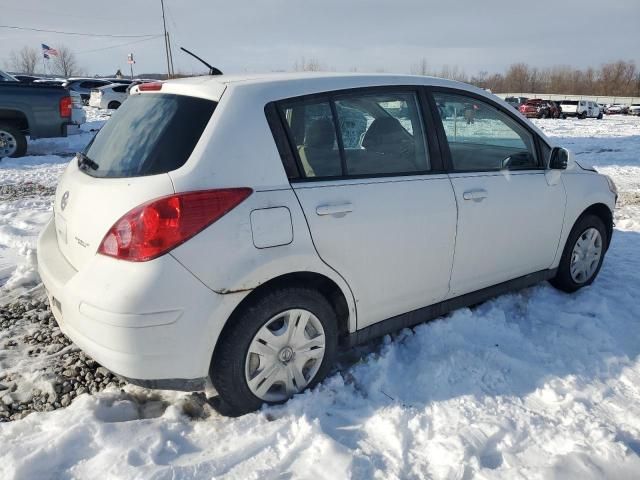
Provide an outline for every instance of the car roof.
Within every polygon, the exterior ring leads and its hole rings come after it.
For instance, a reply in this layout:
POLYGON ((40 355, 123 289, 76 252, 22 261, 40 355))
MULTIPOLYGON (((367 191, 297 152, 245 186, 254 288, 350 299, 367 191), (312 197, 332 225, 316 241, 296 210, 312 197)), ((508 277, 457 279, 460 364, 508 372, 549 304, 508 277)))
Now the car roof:
POLYGON ((224 84, 248 83, 252 84, 265 83, 277 83, 325 80, 349 80, 356 84, 383 84, 414 84, 418 85, 425 84, 425 79, 427 84, 439 84, 448 83, 454 86, 459 86, 460 82, 433 77, 414 75, 383 73, 370 74, 366 73, 309 72, 277 72, 275 73, 261 73, 188 77, 171 80, 169 82, 190 83, 196 83, 200 84, 207 81, 224 84))
POLYGON ((275 73, 207 76, 191 77, 170 80, 163 82, 163 91, 167 93, 192 94, 212 99, 217 101, 225 90, 230 89, 246 92, 253 91, 262 100, 269 101, 330 91, 345 90, 352 88, 360 88, 386 86, 423 86, 421 85, 448 87, 471 91, 486 96, 495 97, 482 89, 456 81, 424 76, 393 74, 373 74, 353 73, 298 72, 294 73, 275 73))
POLYGON ((86 77, 72 77, 68 78, 68 81, 110 81, 102 78, 86 77))

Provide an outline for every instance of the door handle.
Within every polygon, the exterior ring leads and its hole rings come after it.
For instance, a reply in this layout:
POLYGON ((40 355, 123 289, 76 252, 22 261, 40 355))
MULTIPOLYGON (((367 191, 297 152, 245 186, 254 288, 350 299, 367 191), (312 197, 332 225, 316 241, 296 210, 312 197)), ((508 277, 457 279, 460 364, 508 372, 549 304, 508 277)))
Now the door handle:
POLYGON ((317 207, 316 210, 317 215, 321 216, 328 215, 343 215, 348 213, 352 211, 353 207, 351 203, 343 203, 345 204, 327 205, 322 205, 317 207))
POLYGON ((488 196, 488 192, 486 190, 482 189, 475 189, 477 190, 472 190, 464 192, 463 195, 464 200, 469 200, 480 201, 487 197, 488 196))

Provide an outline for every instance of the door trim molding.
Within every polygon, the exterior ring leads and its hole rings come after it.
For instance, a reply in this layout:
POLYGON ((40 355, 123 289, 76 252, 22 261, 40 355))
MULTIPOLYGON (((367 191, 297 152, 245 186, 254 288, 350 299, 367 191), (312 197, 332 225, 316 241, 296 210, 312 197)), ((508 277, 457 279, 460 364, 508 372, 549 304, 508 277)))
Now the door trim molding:
POLYGON ((477 304, 506 293, 532 286, 538 283, 555 277, 558 268, 539 271, 453 298, 409 312, 395 316, 349 334, 343 340, 344 344, 349 347, 364 343, 378 337, 433 320, 457 309, 477 304))

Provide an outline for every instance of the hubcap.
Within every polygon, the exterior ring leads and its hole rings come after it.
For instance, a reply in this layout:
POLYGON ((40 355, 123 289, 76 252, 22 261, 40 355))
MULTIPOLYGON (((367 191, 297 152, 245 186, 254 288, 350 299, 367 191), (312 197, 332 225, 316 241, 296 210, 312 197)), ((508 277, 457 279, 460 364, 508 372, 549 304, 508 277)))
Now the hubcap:
POLYGON ((589 228, 582 233, 578 238, 573 249, 571 258, 570 271, 572 279, 579 284, 587 282, 593 275, 598 267, 603 247, 602 238, 599 232, 596 228, 589 228))
POLYGON ((265 401, 274 402, 285 400, 294 394, 301 391, 313 380, 323 361, 325 349, 325 335, 321 322, 313 313, 302 309, 291 309, 274 316, 262 326, 251 341, 245 362, 245 377, 248 387, 255 396, 265 401))
POLYGON ((17 149, 17 142, 14 136, 8 132, 0 129, 0 158, 4 157, 8 157, 14 154, 17 149))

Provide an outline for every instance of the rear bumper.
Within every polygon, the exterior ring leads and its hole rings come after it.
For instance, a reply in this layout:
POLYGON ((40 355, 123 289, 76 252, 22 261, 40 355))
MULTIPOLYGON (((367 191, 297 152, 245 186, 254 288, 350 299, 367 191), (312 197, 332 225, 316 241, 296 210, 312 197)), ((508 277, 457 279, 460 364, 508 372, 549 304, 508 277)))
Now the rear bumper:
POLYGON ((219 310, 225 306, 225 296, 217 294, 208 289, 169 254, 149 262, 136 263, 121 261, 98 255, 78 272, 69 264, 58 247, 53 219, 38 239, 38 265, 41 278, 46 288, 52 311, 62 331, 84 351, 102 365, 121 376, 148 387, 192 390, 203 388, 217 337, 227 316, 221 316, 219 310))

